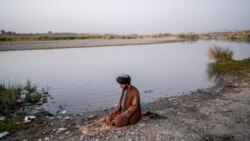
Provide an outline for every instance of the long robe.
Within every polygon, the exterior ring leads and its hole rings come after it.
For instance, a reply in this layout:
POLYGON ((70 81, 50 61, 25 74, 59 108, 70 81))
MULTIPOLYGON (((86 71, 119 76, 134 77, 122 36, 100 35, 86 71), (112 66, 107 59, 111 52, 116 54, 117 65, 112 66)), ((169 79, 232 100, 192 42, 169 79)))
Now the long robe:
POLYGON ((110 125, 118 127, 126 126, 127 125, 131 125, 136 123, 140 120, 141 116, 140 98, 139 91, 132 85, 128 85, 128 87, 124 93, 122 95, 119 101, 119 103, 116 109, 111 113, 107 116, 106 121, 107 124, 110 125), (121 113, 122 114, 124 115, 123 118, 120 118, 121 113), (125 102, 121 102, 124 100, 125 97, 125 102), (124 94, 125 93, 127 94, 124 94))

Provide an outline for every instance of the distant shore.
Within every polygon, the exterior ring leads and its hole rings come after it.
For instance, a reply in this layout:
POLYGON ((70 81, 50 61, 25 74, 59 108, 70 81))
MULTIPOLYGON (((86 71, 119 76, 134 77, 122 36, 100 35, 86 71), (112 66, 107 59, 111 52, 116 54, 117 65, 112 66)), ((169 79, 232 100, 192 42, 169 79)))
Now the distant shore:
POLYGON ((94 47, 114 46, 137 45, 146 44, 157 44, 161 43, 178 42, 185 41, 184 39, 172 36, 168 36, 170 37, 154 38, 148 38, 128 39, 94 39, 74 40, 63 40, 43 41, 27 41, 7 42, 0 42, 0 51, 6 51, 23 50, 27 50, 46 49, 50 49, 69 48, 75 48, 94 47))
POLYGON ((173 42, 192 41, 196 41, 200 39, 205 40, 211 40, 209 39, 218 40, 224 40, 241 42, 245 42, 250 43, 250 32, 248 29, 247 31, 227 32, 198 33, 194 33, 176 34, 163 33, 148 35, 143 35, 131 34, 125 35, 107 34, 101 35, 103 34, 87 34, 65 33, 55 33, 33 34, 26 34, 22 33, 8 32, 0 34, 0 51, 26 50, 45 49, 73 48, 92 47, 117 46, 134 45, 153 44, 168 43, 173 42))

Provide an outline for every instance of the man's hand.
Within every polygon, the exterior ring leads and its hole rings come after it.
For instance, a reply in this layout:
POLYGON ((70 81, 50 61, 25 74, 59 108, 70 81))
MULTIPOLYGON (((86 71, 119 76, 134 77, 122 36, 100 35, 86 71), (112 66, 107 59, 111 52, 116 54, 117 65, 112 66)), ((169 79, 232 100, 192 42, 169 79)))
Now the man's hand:
POLYGON ((119 120, 121 120, 127 117, 123 114, 125 113, 122 113, 118 115, 117 118, 119 120))

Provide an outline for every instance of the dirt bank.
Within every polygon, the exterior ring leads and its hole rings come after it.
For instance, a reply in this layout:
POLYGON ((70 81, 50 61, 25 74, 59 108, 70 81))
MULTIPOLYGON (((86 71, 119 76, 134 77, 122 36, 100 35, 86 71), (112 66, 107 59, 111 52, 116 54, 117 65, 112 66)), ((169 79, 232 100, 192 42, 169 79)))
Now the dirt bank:
POLYGON ((250 136, 250 76, 246 77, 236 76, 225 76, 218 80, 218 84, 211 88, 198 90, 185 95, 159 99, 159 100, 149 104, 148 108, 143 111, 144 113, 149 110, 156 113, 163 118, 159 118, 146 120, 141 120, 138 124, 131 126, 121 128, 117 131, 92 137, 82 135, 78 130, 80 125, 86 124, 107 114, 111 109, 73 115, 67 115, 70 119, 63 119, 53 116, 49 116, 37 119, 31 124, 33 128, 32 128, 9 135, 2 139, 11 141, 18 140, 32 140, 36 140, 40 141, 45 140, 67 140, 71 141, 80 140, 125 140, 123 141, 142 140, 186 141, 201 140, 207 141, 214 140, 224 140, 222 139, 241 141, 248 140, 250 136))
POLYGON ((151 44, 167 43, 171 42, 175 42, 184 41, 184 39, 181 39, 177 37, 171 36, 170 37, 156 38, 152 38, 132 39, 109 39, 111 40, 103 39, 95 39, 75 40, 67 40, 47 41, 32 41, 12 42, 0 42, 0 51, 4 51, 21 50, 26 50, 45 49, 49 49, 68 48, 74 48, 89 47, 93 47, 112 46, 117 46, 132 45, 151 44))

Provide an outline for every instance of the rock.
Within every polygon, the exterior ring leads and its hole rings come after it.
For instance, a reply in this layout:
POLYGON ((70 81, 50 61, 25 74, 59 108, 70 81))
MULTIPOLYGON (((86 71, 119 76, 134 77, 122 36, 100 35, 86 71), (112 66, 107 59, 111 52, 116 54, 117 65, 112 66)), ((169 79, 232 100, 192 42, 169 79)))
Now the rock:
POLYGON ((60 129, 59 127, 57 131, 63 131, 67 130, 67 128, 61 127, 60 129))
POLYGON ((143 127, 147 125, 143 123, 138 125, 141 127, 143 127))
POLYGON ((59 137, 59 140, 61 140, 65 139, 65 137, 59 137))
POLYGON ((49 137, 44 137, 46 138, 43 140, 48 141, 51 139, 49 137))
POLYGON ((120 131, 115 132, 118 134, 119 134, 123 133, 120 131))
POLYGON ((65 114, 68 112, 65 110, 64 110, 60 113, 65 114))
POLYGON ((42 141, 42 139, 38 139, 37 141, 42 141))
POLYGON ((110 138, 110 136, 106 137, 106 140, 109 140, 110 138))
POLYGON ((83 141, 84 140, 84 136, 82 134, 80 137, 80 141, 83 141))
POLYGON ((67 116, 63 119, 66 120, 70 120, 72 118, 68 116, 67 116))
POLYGON ((86 118, 90 120, 91 119, 95 118, 97 116, 95 115, 90 115, 86 118))
POLYGON ((101 110, 104 111, 108 111, 108 108, 102 107, 101 106, 101 110))
POLYGON ((133 140, 129 138, 128 141, 132 141, 133 140))
POLYGON ((101 141, 98 139, 94 140, 97 141, 101 141))
POLYGON ((135 135, 135 132, 130 132, 131 135, 135 135))
POLYGON ((70 131, 68 131, 65 133, 66 135, 70 134, 70 131))
POLYGON ((218 93, 224 88, 219 88, 214 92, 218 93))

